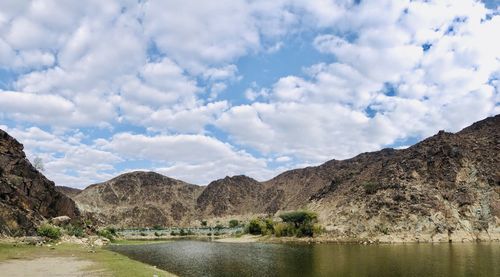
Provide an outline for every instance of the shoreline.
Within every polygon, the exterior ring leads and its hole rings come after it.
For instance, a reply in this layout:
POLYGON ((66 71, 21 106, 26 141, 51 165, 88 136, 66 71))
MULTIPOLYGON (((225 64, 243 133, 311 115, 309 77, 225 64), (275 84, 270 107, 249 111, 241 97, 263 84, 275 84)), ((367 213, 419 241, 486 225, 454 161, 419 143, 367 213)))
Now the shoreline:
POLYGON ((263 243, 308 244, 400 244, 435 244, 448 243, 452 244, 471 243, 500 243, 500 234, 487 236, 473 236, 468 233, 460 233, 453 236, 449 236, 444 234, 430 235, 425 236, 423 235, 417 237, 403 234, 397 235, 391 235, 367 237, 348 237, 332 236, 327 234, 314 237, 281 237, 257 235, 251 235, 247 234, 240 236, 224 236, 210 237, 197 235, 183 236, 182 237, 176 236, 153 237, 151 236, 123 236, 117 241, 154 242, 162 242, 184 240, 193 240, 215 242, 240 243, 263 243))
POLYGON ((55 275, 58 276, 92 276, 96 274, 100 276, 177 276, 167 271, 162 270, 150 265, 133 259, 99 246, 90 246, 73 243, 51 243, 39 246, 32 245, 16 242, 14 240, 2 238, 0 241, 0 271, 4 273, 8 273, 8 276, 36 276, 40 274, 47 276, 55 275))

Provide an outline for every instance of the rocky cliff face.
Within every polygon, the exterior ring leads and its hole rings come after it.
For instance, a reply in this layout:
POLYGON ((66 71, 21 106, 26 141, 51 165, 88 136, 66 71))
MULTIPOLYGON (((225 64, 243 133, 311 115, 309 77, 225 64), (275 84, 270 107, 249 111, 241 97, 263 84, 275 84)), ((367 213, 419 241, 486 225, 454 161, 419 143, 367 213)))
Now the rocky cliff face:
POLYGON ((69 198, 55 190, 54 183, 46 178, 46 177, 35 169, 27 159, 23 150, 23 145, 10 136, 5 131, 0 130, 0 235, 29 235, 34 234, 36 226, 41 220, 63 215, 66 215, 74 219, 79 218, 79 213, 73 201, 69 198))
POLYGON ((266 213, 272 215, 281 211, 307 208, 318 212, 321 222, 332 236, 344 239, 369 238, 378 237, 389 240, 446 240, 486 238, 500 238, 500 115, 476 123, 456 134, 441 132, 407 149, 402 150, 386 149, 375 152, 361 154, 351 159, 339 161, 333 160, 318 166, 288 171, 268 181, 260 183, 246 176, 227 177, 213 182, 205 187, 194 186, 153 173, 133 173, 123 175, 102 184, 90 186, 75 197, 82 209, 101 213, 108 223, 118 223, 130 226, 158 225, 181 225, 196 219, 266 213))

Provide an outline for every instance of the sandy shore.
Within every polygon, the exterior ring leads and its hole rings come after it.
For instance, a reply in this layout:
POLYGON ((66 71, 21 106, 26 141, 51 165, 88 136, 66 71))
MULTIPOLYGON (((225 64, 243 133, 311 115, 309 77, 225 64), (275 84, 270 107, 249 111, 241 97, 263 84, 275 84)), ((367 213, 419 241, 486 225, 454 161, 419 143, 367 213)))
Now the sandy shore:
POLYGON ((0 271, 2 276, 18 277, 25 276, 97 276, 102 276, 104 272, 88 270, 94 263, 91 261, 78 259, 71 257, 43 257, 30 260, 9 260, 0 263, 0 271))
POLYGON ((262 239, 262 236, 243 235, 244 236, 238 237, 230 237, 218 239, 215 240, 215 242, 220 242, 239 243, 247 243, 258 242, 261 237, 262 239))

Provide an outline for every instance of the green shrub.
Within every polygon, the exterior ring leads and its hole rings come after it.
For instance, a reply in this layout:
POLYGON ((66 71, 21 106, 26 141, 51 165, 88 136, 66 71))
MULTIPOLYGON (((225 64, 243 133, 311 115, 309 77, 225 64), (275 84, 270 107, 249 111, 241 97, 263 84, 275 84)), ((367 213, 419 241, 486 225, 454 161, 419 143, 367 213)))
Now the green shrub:
POLYGON ((187 234, 184 229, 181 229, 179 233, 180 236, 186 236, 187 234))
POLYGON ((316 223, 317 219, 317 214, 313 212, 307 211, 291 211, 293 212, 289 212, 281 214, 278 216, 286 223, 290 223, 294 225, 297 228, 304 224, 316 223))
POLYGON ((60 238, 62 234, 61 229, 55 226, 45 223, 38 227, 37 232, 38 235, 41 236, 54 240, 56 240, 60 238))
POLYGON ((291 224, 280 222, 279 222, 274 225, 274 233, 276 237, 293 236, 295 236, 295 229, 291 224))
POLYGON ((378 190, 382 188, 382 185, 381 185, 377 183, 371 182, 367 182, 363 184, 363 187, 366 194, 373 194, 377 192, 378 190))
POLYGON ((162 236, 162 234, 158 232, 154 232, 154 234, 157 238, 158 237, 162 236))
POLYGON ((207 232, 207 236, 212 236, 212 233, 210 231, 208 234, 207 232))
POLYGON ((172 230, 170 233, 171 236, 175 236, 178 234, 176 232, 172 230))
POLYGON ((274 229, 276 236, 293 236, 302 237, 307 236, 311 237, 315 235, 324 232, 322 228, 317 222, 317 214, 313 212, 307 211, 293 211, 291 212, 284 213, 278 216, 283 220, 283 224, 275 224, 274 229))
MULTIPOLYGON (((110 231, 109 227, 104 229, 98 230, 97 234, 102 237, 106 238, 113 242, 115 239, 116 231, 114 232, 113 233, 114 229, 110 231)), ((141 234, 142 236, 142 233, 141 234)))
POLYGON ((249 234, 256 235, 261 235, 263 230, 263 225, 260 219, 251 219, 246 228, 246 230, 249 234))
POLYGON ((325 232, 325 228, 319 224, 317 224, 317 223, 313 225, 313 234, 315 235, 319 235, 325 232))
POLYGON ((220 230, 224 228, 225 227, 221 224, 217 224, 214 228, 216 230, 220 230))
POLYGON ((207 225, 207 221, 206 220, 202 220, 201 222, 201 226, 206 227, 207 225))
POLYGON ((239 226, 239 221, 235 219, 233 219, 229 221, 229 226, 230 228, 234 228, 239 226))
POLYGON ((152 229, 155 230, 163 230, 164 228, 160 225, 154 225, 152 229))
POLYGON ((66 229, 66 233, 70 236, 73 236, 81 238, 82 237, 85 235, 83 227, 76 225, 69 224, 64 227, 66 229))

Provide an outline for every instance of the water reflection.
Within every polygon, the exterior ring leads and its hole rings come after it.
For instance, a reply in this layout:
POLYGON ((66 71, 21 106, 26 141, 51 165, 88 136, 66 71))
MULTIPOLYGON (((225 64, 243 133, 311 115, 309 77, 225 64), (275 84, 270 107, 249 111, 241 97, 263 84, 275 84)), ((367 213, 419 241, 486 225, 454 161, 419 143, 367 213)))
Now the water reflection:
POLYGON ((298 245, 270 244, 253 243, 249 244, 239 244, 193 241, 177 241, 158 244, 111 246, 112 250, 122 253, 130 257, 159 267, 182 276, 500 276, 500 244, 433 244, 379 245, 332 244, 298 245))

